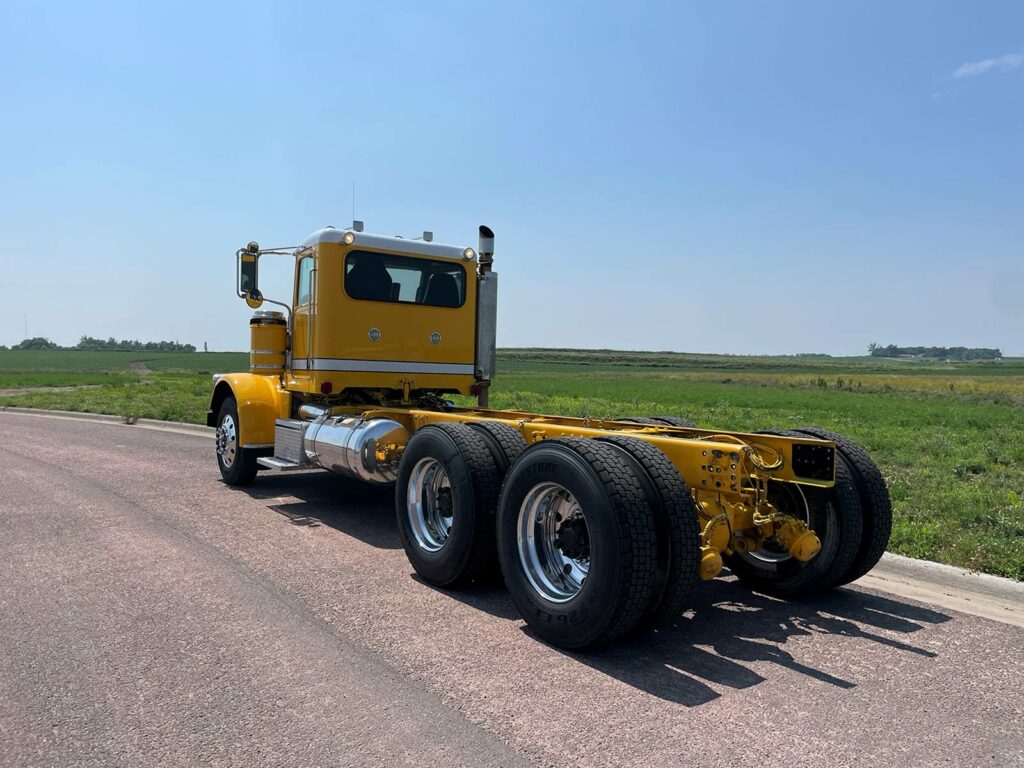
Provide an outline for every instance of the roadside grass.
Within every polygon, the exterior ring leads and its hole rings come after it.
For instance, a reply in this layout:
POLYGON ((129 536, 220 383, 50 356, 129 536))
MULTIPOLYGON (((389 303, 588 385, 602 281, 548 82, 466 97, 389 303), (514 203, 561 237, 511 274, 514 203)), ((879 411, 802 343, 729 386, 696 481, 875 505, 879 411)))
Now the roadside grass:
MULTIPOLYGON (((503 350, 499 356, 499 375, 492 392, 492 407, 579 416, 678 415, 704 426, 739 431, 818 425, 839 431, 867 448, 884 473, 894 501, 895 521, 890 551, 1024 580, 1024 360, 954 365, 859 358, 813 358, 734 358, 722 356, 671 356, 671 367, 662 353, 616 353, 503 350), (632 364, 653 359, 658 365, 632 364)), ((0 404, 106 413, 204 424, 210 389, 210 372, 247 369, 246 353, 0 352, 0 386, 64 386, 87 383, 99 386, 71 391, 39 392, 0 397, 0 404), (130 373, 131 362, 143 361, 153 373, 130 373)))
POLYGON ((249 359, 247 352, 212 352, 208 353, 121 351, 18 350, 0 350, 0 376, 12 373, 66 372, 71 373, 115 373, 129 371, 132 363, 142 363, 152 371, 175 372, 222 372, 248 369, 249 359))
POLYGON ((138 377, 124 373, 34 372, 6 372, 0 371, 0 389, 5 389, 35 387, 59 387, 97 385, 107 384, 112 385, 130 383, 136 381, 138 377))
POLYGON ((73 390, 40 391, 0 397, 0 406, 11 406, 117 415, 129 420, 144 418, 204 424, 210 395, 210 379, 208 375, 186 374, 151 374, 130 380, 73 390))
POLYGON ((524 364, 533 371, 547 365, 559 366, 574 365, 608 370, 618 368, 665 368, 690 371, 706 370, 727 371, 734 370, 765 373, 780 372, 832 373, 854 371, 904 374, 912 372, 917 375, 944 375, 954 371, 969 371, 971 375, 1021 375, 1024 371, 1024 358, 1004 358, 999 361, 982 361, 953 363, 924 359, 902 359, 868 356, 838 357, 812 355, 749 356, 693 353, 521 348, 505 348, 498 351, 499 359, 509 365, 524 364))
POLYGON ((198 353, 114 351, 32 351, 10 350, 0 352, 0 389, 48 387, 89 387, 71 391, 46 391, 23 393, 0 397, 0 405, 113 414, 129 419, 148 418, 205 424, 212 373, 248 370, 249 353, 229 352, 198 353))

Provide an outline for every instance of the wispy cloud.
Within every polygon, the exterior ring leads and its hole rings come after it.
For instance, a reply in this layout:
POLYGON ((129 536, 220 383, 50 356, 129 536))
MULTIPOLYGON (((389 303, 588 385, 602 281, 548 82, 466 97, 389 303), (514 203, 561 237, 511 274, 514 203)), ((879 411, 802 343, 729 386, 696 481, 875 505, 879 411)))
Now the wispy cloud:
POLYGON ((952 76, 956 78, 962 78, 978 76, 990 72, 1007 72, 1024 67, 1024 54, 1012 53, 993 58, 986 59, 974 62, 966 62, 956 69, 952 76))

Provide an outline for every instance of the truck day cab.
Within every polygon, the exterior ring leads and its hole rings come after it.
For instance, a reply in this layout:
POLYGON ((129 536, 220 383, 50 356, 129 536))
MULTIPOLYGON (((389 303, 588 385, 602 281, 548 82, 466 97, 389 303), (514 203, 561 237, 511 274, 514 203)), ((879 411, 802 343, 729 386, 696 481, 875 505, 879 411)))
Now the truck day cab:
POLYGON ((373 484, 394 486, 398 527, 409 562, 425 581, 442 587, 501 573, 521 616, 543 640, 570 650, 611 641, 634 631, 678 620, 696 581, 716 577, 724 565, 750 588, 788 599, 819 593, 859 578, 873 567, 887 546, 891 528, 891 503, 881 473, 863 450, 842 436, 817 428, 754 434, 705 429, 677 417, 583 419, 488 408, 488 392, 495 375, 497 275, 492 269, 494 234, 482 225, 477 249, 436 244, 428 234, 416 240, 367 234, 358 221, 349 229, 321 228, 297 247, 262 249, 254 242, 236 252, 237 293, 252 307, 250 371, 215 375, 208 422, 217 429, 215 456, 226 484, 252 484, 259 471, 325 470, 373 484), (270 254, 294 259, 294 286, 290 301, 265 300, 258 286, 259 261, 270 254), (475 396, 475 407, 454 406, 450 395, 475 396), (268 302, 284 311, 260 310, 268 302))

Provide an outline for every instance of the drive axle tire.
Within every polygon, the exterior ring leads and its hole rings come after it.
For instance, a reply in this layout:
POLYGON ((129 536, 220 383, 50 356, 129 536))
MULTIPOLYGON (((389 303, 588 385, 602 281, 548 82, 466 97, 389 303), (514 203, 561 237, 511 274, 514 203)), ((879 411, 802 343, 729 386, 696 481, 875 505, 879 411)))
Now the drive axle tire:
POLYGON ((577 649, 618 639, 636 626, 650 605, 656 578, 656 529, 644 489, 621 451, 608 443, 582 438, 546 439, 527 448, 510 470, 503 487, 498 512, 498 554, 507 587, 521 616, 539 637, 553 645, 568 649, 577 649))
POLYGON ((222 402, 218 414, 215 446, 218 466, 225 483, 232 486, 246 486, 253 482, 257 474, 256 456, 252 450, 241 447, 239 436, 239 417, 236 399, 230 395, 222 402))
POLYGON ((698 512, 693 495, 676 468, 663 452, 644 441, 624 435, 611 435, 596 439, 615 446, 626 456, 645 489, 649 504, 653 512, 657 536, 656 579, 650 602, 640 624, 653 628, 670 624, 679 619, 699 578, 701 550, 698 512))
POLYGON ((668 416, 661 416, 653 418, 670 426, 689 428, 695 428, 698 426, 689 420, 678 417, 668 416))
POLYGON ((664 425, 662 422, 652 417, 639 417, 631 416, 629 417, 619 417, 613 420, 617 421, 634 423, 639 424, 660 426, 664 425))
POLYGON ((851 468, 861 504, 863 533, 857 553, 849 570, 840 580, 840 584, 850 583, 868 573, 877 563, 886 549, 891 535, 892 525, 892 507, 887 487, 879 469, 863 448, 841 435, 819 427, 802 427, 797 431, 816 438, 835 441, 838 451, 851 468))
POLYGON ((527 446, 526 441, 520 432, 506 423, 495 421, 470 422, 469 427, 479 433, 487 443, 497 467, 499 483, 503 480, 508 470, 527 446))
MULTIPOLYGON (((818 594, 838 586, 849 570, 857 554, 862 534, 862 512, 853 474, 838 451, 835 457, 835 485, 832 489, 777 482, 769 482, 768 497, 781 511, 799 517, 817 534, 821 543, 820 552, 807 562, 799 562, 779 547, 768 545, 755 552, 729 555, 724 558, 726 565, 745 584, 754 590, 785 598, 798 598, 818 594)), ((779 430, 770 434, 793 437, 807 437, 800 433, 779 430)))
POLYGON ((488 445, 480 434, 465 424, 433 424, 418 430, 407 443, 399 465, 395 489, 397 521, 403 546, 413 568, 426 581, 437 586, 448 586, 487 576, 496 571, 495 540, 495 513, 499 484, 497 468, 488 445))
POLYGON ((679 417, 665 416, 659 416, 655 417, 621 417, 614 420, 641 424, 659 426, 663 425, 690 428, 696 428, 697 425, 690 421, 679 417))

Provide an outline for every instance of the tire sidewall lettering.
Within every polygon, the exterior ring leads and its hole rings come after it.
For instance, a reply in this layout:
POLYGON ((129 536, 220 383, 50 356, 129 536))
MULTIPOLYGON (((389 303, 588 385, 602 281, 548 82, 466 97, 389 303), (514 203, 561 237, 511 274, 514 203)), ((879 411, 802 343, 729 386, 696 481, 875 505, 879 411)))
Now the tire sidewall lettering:
POLYGON ((552 446, 523 453, 529 463, 514 466, 507 477, 502 492, 498 536, 499 554, 502 559, 506 582, 513 581, 516 588, 510 590, 521 614, 555 634, 562 628, 569 630, 610 611, 612 603, 604 597, 613 591, 618 559, 611 551, 613 516, 606 500, 604 489, 585 463, 577 455, 566 452, 562 463, 535 454, 554 449, 552 446), (591 535, 592 557, 588 579, 579 593, 566 603, 554 603, 546 600, 533 589, 524 573, 520 562, 515 529, 521 504, 531 489, 543 482, 556 482, 574 495, 584 509, 591 535))

